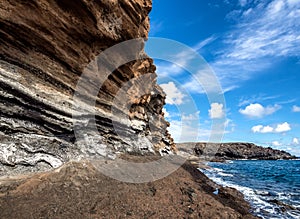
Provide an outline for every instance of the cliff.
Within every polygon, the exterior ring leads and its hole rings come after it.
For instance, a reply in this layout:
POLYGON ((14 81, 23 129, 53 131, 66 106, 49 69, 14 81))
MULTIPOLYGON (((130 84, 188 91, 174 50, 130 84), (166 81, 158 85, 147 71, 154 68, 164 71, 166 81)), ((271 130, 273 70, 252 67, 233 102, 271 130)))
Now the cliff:
MULTIPOLYGON (((106 78, 105 71, 117 61, 107 59, 104 66, 98 63, 95 57, 113 46, 125 41, 137 38, 147 38, 149 27, 149 20, 148 15, 151 9, 151 0, 107 0, 103 1, 75 0, 34 0, 30 1, 14 0, 2 0, 0 4, 0 156, 0 173, 27 171, 46 170, 53 167, 57 167, 70 160, 90 156, 115 158, 116 152, 147 153, 171 153, 175 148, 172 140, 165 128, 169 125, 164 119, 162 110, 165 100, 165 95, 160 87, 156 83, 155 67, 152 60, 143 51, 144 42, 140 41, 129 47, 127 52, 134 56, 134 60, 116 67, 106 78), (129 92, 125 103, 117 95, 119 91, 130 83, 135 95, 129 92), (80 91, 76 87, 84 72, 86 76, 80 91), (73 97, 76 92, 84 97, 76 102, 73 97), (91 121, 95 123, 96 130, 88 129, 91 121), (138 78, 145 75, 147 83, 141 83, 138 78), (123 135, 116 131, 116 127, 122 130, 123 135), (97 71, 90 68, 96 65, 97 71), (92 102, 84 100, 92 98, 92 102)), ((122 54, 117 54, 116 59, 122 58, 122 54)))
POLYGON ((238 159, 250 159, 267 160, 290 159, 295 159, 296 157, 284 151, 273 149, 269 147, 267 148, 256 145, 252 143, 244 143, 240 142, 230 143, 219 143, 221 144, 213 143, 206 143, 200 142, 198 143, 184 143, 176 144, 179 150, 187 153, 191 155, 194 155, 209 159, 213 161, 235 160, 238 159), (213 154, 210 154, 210 148, 217 148, 217 153, 213 154))

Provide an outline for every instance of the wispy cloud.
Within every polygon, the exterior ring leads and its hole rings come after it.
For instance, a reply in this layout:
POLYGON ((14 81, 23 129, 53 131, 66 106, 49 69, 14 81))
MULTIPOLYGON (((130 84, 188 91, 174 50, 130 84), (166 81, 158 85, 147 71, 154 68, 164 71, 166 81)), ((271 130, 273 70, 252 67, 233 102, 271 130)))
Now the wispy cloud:
MULTIPOLYGON (((242 97, 240 98, 238 106, 240 107, 246 105, 248 105, 252 103, 263 102, 263 101, 276 99, 280 97, 279 95, 268 96, 264 94, 257 94, 259 95, 255 95, 248 97, 242 97)), ((283 103, 279 103, 277 104, 281 104, 283 103)))
POLYGON ((208 66, 204 66, 204 68, 198 70, 195 75, 192 75, 190 79, 186 82, 184 82, 183 87, 188 90, 192 92, 199 93, 210 93, 215 92, 224 93, 233 88, 230 87, 221 89, 221 87, 220 83, 213 70, 207 65, 208 66))
POLYGON ((300 107, 295 105, 292 107, 292 112, 300 112, 300 107))
POLYGON ((159 21, 150 19, 151 24, 150 25, 150 31, 149 36, 151 36, 149 37, 154 36, 162 30, 163 26, 163 21, 159 21))
POLYGON ((234 88, 233 86, 225 87, 222 91, 220 83, 213 70, 205 60, 201 57, 197 51, 199 51, 204 47, 217 39, 215 36, 212 36, 198 43, 194 46, 190 48, 183 45, 178 52, 174 54, 169 57, 172 61, 172 63, 166 62, 160 62, 156 63, 157 68, 157 72, 160 78, 168 78, 177 79, 187 91, 195 93, 216 93, 221 94, 234 88), (182 73, 185 73, 185 77, 178 80, 182 73))
POLYGON ((175 54, 174 53, 172 58, 173 62, 174 63, 160 62, 156 63, 157 71, 160 77, 167 77, 179 75, 184 72, 184 70, 189 68, 193 63, 190 62, 195 58, 195 55, 197 55, 197 51, 201 50, 201 49, 209 44, 215 40, 216 40, 216 36, 211 36, 201 41, 194 46, 189 49, 189 50, 182 47, 182 51, 179 52, 175 54))
POLYGON ((257 73, 269 67, 274 63, 274 59, 284 57, 296 57, 300 55, 300 1, 294 0, 272 0, 266 1, 240 0, 237 6, 240 7, 237 11, 231 13, 231 17, 236 16, 236 21, 238 21, 231 31, 225 34, 223 42, 225 46, 218 52, 216 52, 216 59, 211 63, 222 83, 223 84, 235 84, 239 81, 247 80, 257 73))
POLYGON ((214 36, 211 36, 202 41, 201 41, 194 46, 193 49, 197 51, 201 50, 202 48, 210 44, 216 40, 217 38, 217 37, 213 35, 214 36))
POLYGON ((285 0, 273 0, 268 4, 260 3, 252 8, 252 13, 245 15, 240 23, 236 27, 228 37, 227 35, 226 43, 230 45, 230 49, 223 54, 223 57, 228 58, 232 58, 240 60, 254 60, 269 56, 273 57, 290 56, 298 56, 300 53, 300 25, 298 21, 300 18, 300 2, 285 0))
MULTIPOLYGON (((196 51, 200 51, 217 40, 221 43, 220 48, 213 53, 214 57, 209 63, 223 88, 223 92, 227 92, 235 89, 239 87, 242 81, 250 80, 256 74, 258 74, 264 70, 269 68, 278 60, 285 57, 300 57, 300 21, 300 1, 294 0, 268 0, 264 1, 250 0, 240 0, 238 1, 226 1, 231 5, 235 4, 236 10, 228 14, 231 18, 235 17, 234 22, 231 29, 224 34, 223 37, 213 35, 201 41, 192 47, 196 51)), ((183 73, 187 66, 191 65, 190 61, 194 59, 194 54, 187 51, 183 51, 174 55, 174 63, 157 63, 157 71, 159 76, 164 77, 174 77, 183 73)), ((195 86, 195 80, 192 79, 185 82, 186 87, 190 88, 194 92, 204 93, 204 89, 200 89, 197 82, 195 86)), ((207 79, 206 75, 199 69, 197 75, 207 79)))

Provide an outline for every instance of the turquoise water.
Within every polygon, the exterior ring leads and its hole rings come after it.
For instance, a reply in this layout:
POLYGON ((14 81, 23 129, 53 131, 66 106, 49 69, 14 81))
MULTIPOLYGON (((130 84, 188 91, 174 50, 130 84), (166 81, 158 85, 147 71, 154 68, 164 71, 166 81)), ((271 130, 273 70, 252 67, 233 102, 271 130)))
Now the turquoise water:
POLYGON ((246 200, 250 202, 254 210, 253 211, 254 214, 266 219, 273 218, 287 219, 294 218, 300 219, 300 160, 294 160, 262 161, 239 160, 223 163, 217 163, 211 162, 207 164, 212 167, 212 169, 202 170, 207 176, 220 185, 233 187, 240 191, 244 194, 246 200), (286 207, 283 205, 290 206, 290 208, 286 207))

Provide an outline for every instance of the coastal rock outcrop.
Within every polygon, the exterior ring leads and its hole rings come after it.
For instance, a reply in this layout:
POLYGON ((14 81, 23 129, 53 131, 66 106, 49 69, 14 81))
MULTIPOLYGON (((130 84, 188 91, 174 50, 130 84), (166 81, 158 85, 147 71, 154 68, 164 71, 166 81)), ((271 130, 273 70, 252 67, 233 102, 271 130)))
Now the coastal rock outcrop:
MULTIPOLYGON (((86 68, 92 63, 96 56, 107 49, 124 41, 139 38, 147 38, 149 29, 149 20, 148 16, 152 5, 150 0, 114 0, 110 1, 68 0, 34 0, 30 1, 14 0, 5 0, 0 2, 0 153, 0 173, 5 174, 11 171, 29 171, 43 170, 59 166, 67 161, 80 157, 91 156, 114 157, 116 152, 153 153, 171 153, 175 148, 173 141, 165 128, 169 125, 164 119, 162 110, 165 100, 165 95, 160 87, 156 83, 155 67, 152 59, 146 56, 143 47, 143 41, 127 49, 136 59, 121 66, 117 66, 107 79, 104 76, 102 86, 98 88, 96 82, 97 73, 89 71, 89 83, 85 82, 85 93, 78 93, 89 98, 94 90, 98 92, 94 99, 95 106, 90 106, 82 100, 79 107, 90 109, 84 112, 78 109, 73 97, 76 90, 76 86, 86 68), (116 95, 121 88, 130 82, 136 95, 128 92, 129 98, 125 102, 128 112, 119 107, 116 95), (95 112, 92 117, 96 125, 97 133, 80 133, 79 137, 74 135, 74 126, 79 130, 90 131, 88 128, 89 118, 95 112), (147 78, 146 83, 141 84, 138 79, 145 74, 147 78), (122 130, 123 135, 117 134, 115 126, 122 130)), ((114 60, 107 60, 107 66, 99 66, 104 69, 114 64, 114 60)), ((97 72, 101 79, 101 69, 97 72)))
POLYGON ((198 143, 182 143, 176 144, 179 151, 183 151, 193 155, 205 157, 213 161, 235 160, 238 159, 250 159, 267 160, 290 159, 295 159, 296 157, 284 151, 280 150, 273 149, 270 147, 264 147, 258 146, 252 143, 237 142, 229 143, 208 143, 200 142, 198 143), (217 153, 210 154, 210 148, 212 148, 212 151, 217 153))

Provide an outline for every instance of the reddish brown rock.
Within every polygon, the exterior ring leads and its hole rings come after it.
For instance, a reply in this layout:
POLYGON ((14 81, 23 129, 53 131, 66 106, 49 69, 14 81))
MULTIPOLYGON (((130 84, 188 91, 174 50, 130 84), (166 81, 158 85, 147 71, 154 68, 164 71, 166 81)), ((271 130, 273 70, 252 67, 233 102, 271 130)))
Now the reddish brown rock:
MULTIPOLYGON (((149 19, 148 15, 151 9, 151 0, 110 0, 100 1, 78 0, 34 0, 30 1, 14 0, 2 0, 0 4, 0 104, 0 164, 1 174, 11 170, 18 171, 29 169, 33 171, 46 169, 59 166, 70 159, 93 156, 114 157, 115 151, 124 151, 142 153, 168 153, 174 149, 173 142, 166 130, 167 124, 164 119, 161 111, 165 99, 165 95, 156 83, 155 67, 152 60, 146 56, 143 50, 143 43, 130 47, 128 52, 132 53, 137 59, 119 67, 109 75, 107 79, 103 76, 103 82, 98 94, 95 98, 96 108, 96 126, 98 133, 92 132, 83 124, 85 117, 89 118, 91 112, 82 113, 76 110, 73 97, 79 78, 96 56, 106 49, 125 41, 137 38, 147 38, 149 27, 149 19), (116 103, 116 94, 127 82, 131 82, 135 90, 136 98, 129 93, 129 98, 125 105, 129 108, 129 112, 121 110, 116 103), (147 74, 147 83, 139 84, 138 80, 141 76, 147 74), (80 137, 74 135, 74 121, 77 125, 80 137), (114 127, 119 127, 123 135, 117 133, 114 127)), ((92 71, 87 73, 90 80, 84 84, 86 98, 92 96, 91 92, 100 87, 95 81, 98 76, 92 71)), ((93 107, 82 101, 80 107, 84 108, 93 107)), ((110 61, 103 69, 107 68, 114 60, 110 61)), ((101 80, 102 70, 99 70, 101 80)), ((116 55, 116 59, 123 58, 116 55)))
MULTIPOLYGON (((227 219, 252 219, 257 218, 249 214, 249 205, 242 199, 242 195, 237 191, 233 189, 220 189, 220 194, 216 195, 212 193, 218 186, 211 181, 204 175, 188 162, 186 163, 176 171, 163 179, 152 182, 137 184, 124 183, 107 177, 99 172, 88 162, 74 163, 69 163, 54 171, 36 174, 32 176, 10 178, 6 179, 0 179, 1 186, 0 193, 0 218, 75 218, 168 218, 227 219)), ((142 162, 144 158, 140 156, 133 158, 137 162, 142 162)))

